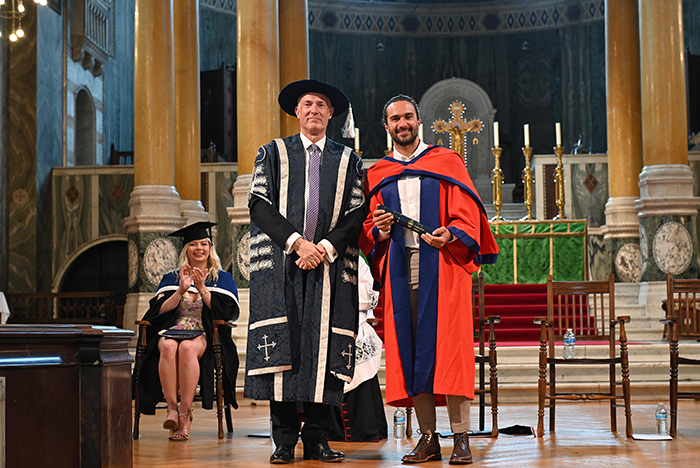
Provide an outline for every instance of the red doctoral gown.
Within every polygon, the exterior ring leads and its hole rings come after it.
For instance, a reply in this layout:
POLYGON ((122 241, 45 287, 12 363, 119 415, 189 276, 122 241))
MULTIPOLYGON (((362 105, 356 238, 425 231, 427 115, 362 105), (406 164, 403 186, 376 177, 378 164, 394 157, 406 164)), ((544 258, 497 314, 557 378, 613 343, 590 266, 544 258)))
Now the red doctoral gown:
POLYGON ((474 381, 473 312, 470 299, 472 275, 482 263, 495 263, 499 249, 491 232, 484 208, 460 156, 453 151, 440 147, 431 147, 409 162, 403 162, 387 156, 368 169, 365 188, 369 209, 360 239, 360 246, 371 261, 373 274, 380 282, 383 305, 386 366, 386 402, 395 406, 412 406, 410 397, 420 393, 436 393, 438 403, 444 403, 443 395, 460 395, 474 399, 474 381), (379 234, 372 221, 372 214, 379 203, 401 213, 397 182, 401 176, 421 175, 420 217, 418 221, 432 231, 441 226, 447 227, 456 239, 441 249, 436 249, 420 241, 418 323, 414 341, 413 335, 403 228, 394 224, 389 241, 377 242, 379 234))

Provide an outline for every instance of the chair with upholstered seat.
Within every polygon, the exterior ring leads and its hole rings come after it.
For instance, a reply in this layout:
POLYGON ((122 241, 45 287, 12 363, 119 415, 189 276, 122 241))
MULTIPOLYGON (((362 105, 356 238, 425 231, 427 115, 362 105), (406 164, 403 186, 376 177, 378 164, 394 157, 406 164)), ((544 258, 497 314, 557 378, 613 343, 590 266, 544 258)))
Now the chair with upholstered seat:
POLYGON ((541 438, 544 434, 543 420, 545 407, 549 408, 549 432, 555 432, 555 412, 557 400, 608 400, 610 405, 611 431, 617 432, 617 408, 624 407, 626 420, 626 437, 632 437, 630 393, 629 362, 625 325, 630 319, 628 315, 615 318, 614 277, 611 273, 607 281, 579 281, 555 282, 550 274, 547 279, 548 317, 537 317, 535 323, 541 325, 539 359, 538 402, 538 423, 536 436, 541 438), (587 366, 596 365, 607 366, 609 370, 609 378, 608 391, 590 392, 558 392, 556 386, 557 369, 558 365, 587 366), (555 357, 555 341, 562 341, 564 334, 568 328, 573 329, 578 343, 588 341, 607 341, 609 355, 605 358, 589 358, 585 357, 568 359, 555 357), (619 355, 616 346, 616 330, 619 326, 619 355), (620 366, 621 382, 617 378, 617 366, 620 366), (622 395, 616 392, 621 385, 622 395), (623 400, 623 404, 618 404, 617 400, 623 400))
MULTIPOLYGON (((221 333, 231 333, 231 328, 236 327, 236 323, 219 320, 213 320, 213 335, 212 339, 215 364, 215 395, 218 424, 218 439, 224 439, 223 423, 223 419, 225 415, 227 431, 229 433, 233 432, 233 426, 230 405, 224 403, 223 366, 223 357, 219 335, 221 333)), ((147 342, 146 337, 147 336, 146 329, 152 325, 147 321, 136 321, 135 323, 139 326, 139 330, 134 371, 134 414, 133 437, 134 441, 139 438, 140 409, 139 401, 139 382, 142 358, 146 351, 147 342)), ((157 409, 164 409, 168 406, 157 406, 157 409)))
POLYGON ((700 391, 684 392, 678 392, 678 375, 679 365, 700 365, 700 359, 680 357, 679 340, 700 340, 700 279, 676 279, 668 272, 666 280, 667 288, 666 311, 666 318, 660 321, 667 326, 670 352, 670 427, 669 432, 672 437, 676 437, 677 427, 677 411, 678 399, 700 399, 700 391))

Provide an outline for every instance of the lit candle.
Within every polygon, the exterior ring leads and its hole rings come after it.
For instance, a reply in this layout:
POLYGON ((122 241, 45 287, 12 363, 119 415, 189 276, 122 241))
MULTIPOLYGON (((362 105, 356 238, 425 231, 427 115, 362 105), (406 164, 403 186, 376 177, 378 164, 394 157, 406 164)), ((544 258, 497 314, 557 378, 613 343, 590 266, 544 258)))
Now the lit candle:
POLYGON ((423 140, 423 124, 420 124, 418 131, 418 137, 422 142, 423 140))
POLYGON ((529 125, 530 124, 525 124, 524 127, 524 143, 525 147, 529 147, 530 145, 529 125))
POLYGON ((360 132, 359 128, 356 127, 355 130, 355 136, 354 140, 355 150, 357 152, 359 152, 360 148, 360 132))
POLYGON ((556 140, 556 144, 557 146, 561 146, 561 123, 559 122, 558 121, 555 125, 556 140))
POLYGON ((391 136, 387 131, 386 135, 387 145, 387 150, 390 151, 392 150, 392 141, 391 136))
POLYGON ((499 147, 499 124, 496 120, 493 125, 494 131, 494 147, 497 148, 499 147))

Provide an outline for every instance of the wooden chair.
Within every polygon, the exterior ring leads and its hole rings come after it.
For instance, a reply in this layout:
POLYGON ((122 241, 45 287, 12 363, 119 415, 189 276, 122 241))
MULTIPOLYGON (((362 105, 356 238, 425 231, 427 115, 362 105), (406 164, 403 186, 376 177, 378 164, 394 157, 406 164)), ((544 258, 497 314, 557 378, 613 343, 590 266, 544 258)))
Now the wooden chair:
MULTIPOLYGON (((212 338, 215 361, 215 390, 216 406, 218 422, 218 439, 224 439, 223 420, 225 414, 227 433, 233 433, 233 426, 230 406, 224 402, 223 394, 223 361, 221 343, 219 336, 220 333, 231 333, 231 328, 236 327, 236 323, 219 320, 213 320, 213 336, 212 338)), ((140 409, 139 402, 139 382, 142 358, 145 353, 147 344, 146 337, 146 328, 152 325, 147 321, 138 321, 134 322, 139 326, 137 349, 134 371, 135 382, 133 439, 137 440, 139 436, 140 409)), ((157 406, 156 409, 165 409, 167 406, 157 406)))
POLYGON ((478 387, 474 391, 479 403, 479 432, 472 433, 473 436, 485 436, 498 437, 499 433, 497 420, 498 406, 497 352, 494 325, 502 320, 500 316, 493 316, 485 317, 484 275, 480 271, 476 281, 472 281, 472 290, 471 299, 472 307, 475 313, 474 322, 474 341, 479 343, 478 353, 475 353, 475 362, 477 366, 478 378, 478 387), (491 431, 485 431, 485 409, 487 405, 491 407, 492 426, 491 431), (485 366, 489 364, 489 379, 486 383, 485 366), (488 325, 488 354, 485 349, 486 339, 486 329, 488 325), (488 393, 490 401, 487 403, 485 397, 488 393))
POLYGON ((666 279, 667 290, 666 309, 666 318, 660 321, 668 327, 668 334, 670 354, 670 435, 675 438, 677 427, 677 411, 678 399, 700 399, 700 391, 690 392, 678 392, 678 364, 689 365, 700 365, 700 359, 680 357, 679 352, 679 340, 684 339, 700 340, 700 279, 674 279, 673 275, 669 273, 666 279))
POLYGON ((541 438, 544 434, 543 422, 545 405, 545 400, 549 400, 549 432, 555 432, 555 409, 557 400, 610 400, 611 430, 617 432, 616 408, 624 406, 626 419, 626 437, 632 437, 632 431, 630 396, 629 361, 625 323, 629 322, 629 316, 621 316, 614 319, 614 277, 611 273, 607 281, 588 281, 554 282, 550 274, 547 279, 548 317, 538 317, 534 323, 541 325, 539 359, 538 402, 538 423, 536 435, 541 438), (605 365, 609 367, 609 391, 596 393, 562 393, 556 391, 556 365, 605 365), (589 340, 600 340, 609 342, 609 358, 581 358, 565 359, 555 357, 555 341, 561 341, 567 328, 573 328, 577 342, 589 340), (615 328, 619 324, 620 355, 616 353, 615 328), (616 365, 621 367, 621 383, 616 380, 616 365), (616 394, 617 386, 622 386, 622 395, 616 394), (623 399, 625 404, 618 404, 617 399, 623 399), (549 381, 547 382, 547 368, 549 368, 549 381))

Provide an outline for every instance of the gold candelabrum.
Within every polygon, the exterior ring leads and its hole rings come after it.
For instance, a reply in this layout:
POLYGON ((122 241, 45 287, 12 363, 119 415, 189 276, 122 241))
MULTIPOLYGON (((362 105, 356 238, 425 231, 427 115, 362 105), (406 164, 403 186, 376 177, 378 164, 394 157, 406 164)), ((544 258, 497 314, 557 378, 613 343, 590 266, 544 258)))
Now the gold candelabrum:
POLYGON ((552 219, 566 219, 564 212, 565 199, 564 176, 564 171, 562 163, 563 148, 560 144, 553 148, 557 158, 557 163, 554 174, 555 182, 556 205, 558 209, 558 214, 552 219))
POLYGON ((362 157, 363 153, 359 150, 361 149, 357 148, 354 150, 357 155, 361 160, 363 156, 362 157))
POLYGON ((522 150, 525 157, 525 167, 522 172, 522 180, 524 184, 524 200, 527 210, 527 215, 521 219, 521 221, 532 220, 532 207, 534 203, 533 187, 534 181, 533 172, 531 166, 531 158, 533 149, 528 145, 522 148, 522 150))
POLYGON ((500 157, 502 150, 500 147, 494 147, 492 150, 495 160, 495 166, 492 172, 493 176, 492 182, 493 184, 493 203, 495 210, 495 216, 489 221, 502 221, 505 219, 501 216, 502 198, 502 186, 504 177, 503 172, 500 167, 500 157))

